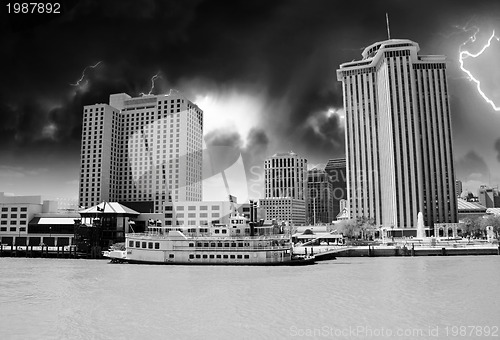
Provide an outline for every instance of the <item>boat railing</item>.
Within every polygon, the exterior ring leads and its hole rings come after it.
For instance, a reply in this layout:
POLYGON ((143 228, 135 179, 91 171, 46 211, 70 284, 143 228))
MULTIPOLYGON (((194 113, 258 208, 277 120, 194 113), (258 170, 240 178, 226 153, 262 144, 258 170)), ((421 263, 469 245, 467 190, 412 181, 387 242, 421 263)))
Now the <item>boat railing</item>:
MULTIPOLYGON (((198 241, 196 240, 211 241, 222 241, 226 240, 230 241, 241 240, 243 241, 248 240, 263 240, 261 241, 270 240, 289 240, 289 237, 282 234, 270 235, 248 236, 243 235, 239 236, 218 236, 208 235, 192 236, 188 234, 184 234, 189 240, 198 241)), ((169 238, 168 234, 156 233, 127 233, 127 237, 133 237, 160 238, 167 239, 169 238)))
POLYGON ((260 245, 262 246, 254 245, 249 246, 241 247, 200 247, 178 246, 174 246, 174 250, 185 250, 208 251, 214 251, 221 250, 226 251, 231 250, 235 251, 256 250, 269 250, 273 251, 286 250, 290 250, 292 246, 278 246, 260 245))

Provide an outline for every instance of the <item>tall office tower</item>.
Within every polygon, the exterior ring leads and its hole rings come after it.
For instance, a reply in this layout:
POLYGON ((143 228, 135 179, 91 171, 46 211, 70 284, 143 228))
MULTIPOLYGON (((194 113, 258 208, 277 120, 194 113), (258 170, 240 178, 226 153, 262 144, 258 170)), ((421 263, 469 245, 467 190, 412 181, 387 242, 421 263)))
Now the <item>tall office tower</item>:
POLYGON ((422 212, 425 224, 432 227, 436 223, 457 223, 457 215, 451 129, 447 87, 445 56, 418 56, 419 44, 409 40, 392 39, 372 44, 362 52, 363 60, 342 64, 337 72, 337 80, 342 81, 346 116, 346 133, 348 184, 348 193, 351 217, 362 217, 373 218, 376 224, 403 230, 408 229, 416 230, 418 212, 422 212))
POLYGON ((265 160, 265 199, 260 199, 260 204, 266 211, 266 219, 275 219, 278 221, 287 221, 296 224, 305 224, 306 219, 307 177, 307 160, 290 151, 289 153, 278 153, 265 160))
POLYGON ((202 197, 202 159, 203 113, 197 106, 176 91, 170 91, 169 95, 151 95, 135 98, 123 93, 110 95, 110 104, 97 104, 84 107, 82 135, 80 189, 79 193, 79 204, 88 207, 103 201, 116 201, 129 204, 141 212, 164 213, 164 204, 174 201, 200 201, 202 197))
POLYGON ((332 181, 330 181, 327 173, 324 170, 315 168, 308 171, 307 182, 308 189, 307 198, 308 200, 307 205, 309 221, 314 224, 319 223, 330 223, 335 219, 336 215, 333 214, 333 194, 334 194, 332 181))
POLYGON ((346 158, 338 158, 336 159, 330 159, 326 165, 325 170, 332 185, 333 199, 332 198, 333 210, 333 217, 337 216, 342 210, 340 203, 341 200, 347 200, 347 181, 346 162, 346 158))

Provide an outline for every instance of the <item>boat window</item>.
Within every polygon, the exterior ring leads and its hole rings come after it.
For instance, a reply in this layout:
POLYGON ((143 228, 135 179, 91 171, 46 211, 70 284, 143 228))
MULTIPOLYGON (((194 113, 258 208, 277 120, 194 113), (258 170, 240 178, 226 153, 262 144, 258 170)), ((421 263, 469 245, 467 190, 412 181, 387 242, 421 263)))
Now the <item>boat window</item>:
POLYGON ((249 259, 250 258, 249 255, 244 255, 245 260, 246 259, 249 259))
POLYGON ((197 254, 196 253, 196 258, 199 259, 201 258, 201 255, 197 254))
POLYGON ((147 248, 147 243, 146 242, 142 242, 142 248, 147 248))
POLYGON ((172 258, 170 259, 174 258, 174 254, 169 254, 169 258, 172 258))
POLYGON ((232 259, 235 259, 235 255, 230 255, 231 260, 232 259))
POLYGON ((133 247, 134 243, 134 241, 129 241, 129 247, 133 247))
POLYGON ((221 255, 216 255, 217 260, 218 259, 221 259, 221 255))
POLYGON ((238 243, 238 247, 243 247, 243 243, 238 243))
POLYGON ((201 257, 203 257, 203 259, 207 259, 208 257, 209 256, 205 254, 201 257))
POLYGON ((211 243, 210 246, 211 247, 215 247, 215 243, 211 243))
POLYGON ((210 259, 214 259, 216 257, 212 254, 210 255, 209 256, 210 259))
POLYGON ((227 230, 223 229, 222 232, 224 234, 228 233, 227 232, 227 230))
POLYGON ((242 259, 242 255, 237 255, 238 260, 239 259, 242 259))
POLYGON ((215 229, 215 234, 219 234, 219 230, 217 229, 215 229))
POLYGON ((231 243, 231 247, 236 247, 236 243, 231 243))
POLYGON ((218 247, 222 247, 222 243, 218 243, 217 245, 218 247))
POLYGON ((189 247, 194 247, 194 243, 189 243, 189 247))
POLYGON ((160 249, 160 244, 159 243, 155 243, 155 249, 160 249))
POLYGON ((138 241, 135 242, 135 247, 138 248, 140 248, 140 242, 138 241))
POLYGON ((197 244, 197 247, 202 247, 202 243, 201 242, 197 242, 196 246, 197 244))
POLYGON ((224 243, 224 247, 229 247, 229 243, 224 243))
POLYGON ((209 247, 209 243, 204 243, 203 247, 204 246, 205 247, 209 247))
POLYGON ((189 259, 194 259, 194 254, 190 254, 189 257, 189 259))
POLYGON ((151 242, 148 243, 148 248, 151 249, 153 249, 153 243, 151 242))
POLYGON ((225 259, 228 259, 228 255, 223 255, 224 260, 225 259))

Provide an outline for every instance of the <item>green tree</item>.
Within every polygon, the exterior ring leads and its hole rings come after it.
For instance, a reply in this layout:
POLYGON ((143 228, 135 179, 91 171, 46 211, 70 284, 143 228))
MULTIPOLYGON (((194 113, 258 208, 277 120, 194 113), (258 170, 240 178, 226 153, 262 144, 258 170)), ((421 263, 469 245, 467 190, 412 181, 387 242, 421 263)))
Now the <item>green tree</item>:
POLYGON ((367 239, 368 237, 367 236, 372 234, 374 230, 374 227, 375 223, 373 218, 359 217, 356 219, 356 223, 359 230, 363 239, 367 239))
POLYGON ((351 219, 349 220, 345 220, 338 223, 338 229, 337 227, 338 233, 344 234, 344 237, 351 238, 355 238, 359 237, 360 231, 357 221, 355 219, 351 219))
POLYGON ((477 238, 481 238, 484 237, 485 233, 486 226, 484 223, 483 218, 481 215, 480 217, 474 218, 467 218, 464 220, 465 228, 464 232, 464 236, 468 236, 477 238))
POLYGON ((497 240, 500 232, 500 216, 498 215, 490 215, 480 219, 479 224, 480 224, 483 231, 485 230, 487 226, 492 226, 497 240))

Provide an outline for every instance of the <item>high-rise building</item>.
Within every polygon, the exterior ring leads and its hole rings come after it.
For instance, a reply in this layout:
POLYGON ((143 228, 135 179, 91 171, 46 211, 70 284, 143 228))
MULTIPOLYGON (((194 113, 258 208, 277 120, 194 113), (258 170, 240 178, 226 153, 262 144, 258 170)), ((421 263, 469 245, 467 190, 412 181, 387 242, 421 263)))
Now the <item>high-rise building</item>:
POLYGON ((260 206, 265 209, 267 221, 273 219, 280 221, 290 222, 294 224, 305 224, 306 218, 307 176, 307 160, 290 151, 289 153, 278 153, 265 160, 265 198, 260 200, 260 206))
POLYGON ((498 188, 492 188, 485 185, 481 185, 478 190, 478 200, 481 205, 487 208, 496 208, 500 207, 500 194, 498 188))
POLYGON ((326 165, 325 170, 332 185, 332 189, 333 197, 332 201, 333 207, 333 211, 332 213, 334 217, 338 215, 342 210, 340 206, 340 200, 347 200, 347 181, 346 162, 346 158, 338 158, 336 159, 330 159, 326 165))
POLYGON ((342 81, 346 119, 346 146, 348 181, 348 197, 351 217, 372 217, 377 225, 404 230, 411 229, 416 230, 418 212, 422 212, 425 225, 433 227, 434 223, 457 223, 457 215, 450 115, 447 87, 445 57, 419 55, 419 44, 405 39, 392 39, 371 44, 362 53, 362 60, 342 64, 337 71, 337 80, 342 81))
POLYGON ((166 95, 146 95, 135 99, 124 93, 111 95, 109 104, 98 104, 85 106, 83 115, 79 204, 88 207, 95 205, 102 201, 115 201, 125 203, 142 212, 163 213, 165 204, 174 201, 200 201, 202 197, 202 160, 203 112, 194 104, 177 91, 171 91, 166 95))
POLYGON ((314 168, 308 171, 307 181, 308 191, 307 200, 308 198, 307 207, 308 211, 307 215, 310 222, 314 224, 321 223, 330 223, 334 220, 336 215, 333 214, 333 206, 334 208, 333 199, 333 186, 326 171, 314 168))
POLYGON ((455 192, 457 197, 460 197, 462 193, 463 189, 462 181, 458 180, 456 180, 455 183, 455 192))

